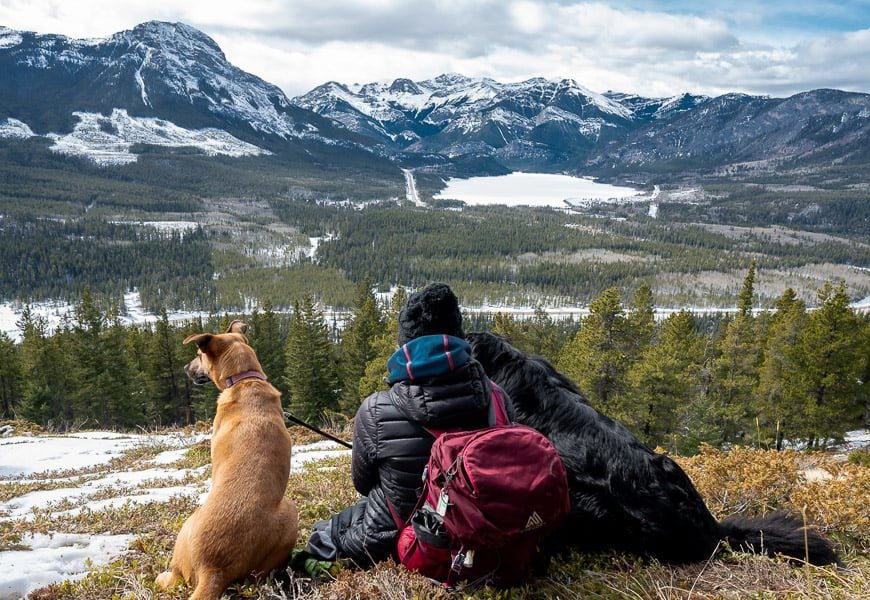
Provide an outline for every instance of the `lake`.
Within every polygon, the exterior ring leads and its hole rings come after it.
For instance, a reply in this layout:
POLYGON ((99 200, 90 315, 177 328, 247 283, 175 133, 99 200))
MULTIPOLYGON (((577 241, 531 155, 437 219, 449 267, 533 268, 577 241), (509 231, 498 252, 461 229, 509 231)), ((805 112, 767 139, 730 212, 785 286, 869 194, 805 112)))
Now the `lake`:
POLYGON ((462 179, 452 178, 447 181, 447 187, 433 198, 461 200, 469 205, 485 205, 502 204, 510 206, 526 206, 566 208, 570 205, 584 205, 590 202, 640 200, 643 192, 633 188, 616 186, 596 182, 592 179, 553 174, 529 173, 516 172, 508 175, 462 179))

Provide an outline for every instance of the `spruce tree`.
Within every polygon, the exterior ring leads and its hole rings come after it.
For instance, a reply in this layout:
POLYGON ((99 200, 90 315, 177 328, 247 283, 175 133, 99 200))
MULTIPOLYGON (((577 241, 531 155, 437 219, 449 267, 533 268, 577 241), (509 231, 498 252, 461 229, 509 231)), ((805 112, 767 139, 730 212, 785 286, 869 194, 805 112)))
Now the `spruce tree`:
POLYGON ((350 320, 343 333, 341 344, 341 368, 342 390, 340 409, 344 414, 354 414, 359 406, 362 399, 359 395, 360 383, 365 375, 367 364, 377 356, 376 339, 384 334, 384 323, 372 290, 371 281, 367 276, 357 287, 350 320))
POLYGON ((4 332, 0 332, 0 418, 7 419, 16 419, 16 411, 21 401, 23 381, 23 371, 20 352, 13 340, 4 332))
POLYGON ((71 405, 67 400, 70 390, 75 389, 72 373, 72 346, 65 343, 69 337, 62 329, 49 336, 47 321, 42 317, 33 314, 30 308, 26 307, 18 324, 22 332, 21 355, 23 368, 26 375, 22 391, 21 415, 27 419, 47 427, 63 429, 72 425, 74 416, 71 405))
MULTIPOLYGON (((399 287, 393 295, 389 309, 385 317, 385 323, 381 335, 377 337, 373 345, 375 356, 367 363, 364 376, 360 379, 358 396, 363 399, 376 392, 388 389, 386 381, 387 370, 385 365, 397 348, 398 324, 398 317, 399 313, 407 301, 407 296, 404 288, 399 287)), ((355 414, 356 408, 347 415, 355 414)))
POLYGON ((624 386, 624 376, 628 364, 626 352, 627 339, 626 332, 626 321, 619 291, 615 288, 608 288, 590 304, 590 314, 582 320, 580 329, 565 346, 559 360, 559 368, 570 378, 574 380, 583 392, 589 395, 589 400, 602 411, 607 412, 615 409, 618 396, 624 386))
POLYGON ((311 296, 306 296, 302 304, 295 303, 286 347, 287 363, 285 378, 290 394, 289 405, 292 413, 299 418, 310 421, 321 422, 339 407, 339 384, 335 362, 335 357, 327 326, 322 313, 316 309, 311 296))
POLYGON ((797 428, 804 418, 804 399, 801 392, 801 368, 797 351, 807 323, 807 315, 805 303, 797 297, 793 289, 789 288, 776 300, 774 314, 769 318, 765 336, 763 358, 759 371, 754 410, 758 425, 758 443, 765 446, 774 446, 778 451, 782 449, 786 436, 795 437, 797 428))
POLYGON ((756 273, 756 261, 752 259, 748 272, 743 281, 738 297, 737 307, 739 315, 744 316, 751 314, 754 302, 754 288, 756 273))
POLYGON ((712 383, 713 419, 719 431, 717 441, 721 444, 739 441, 745 438, 755 426, 752 418, 754 394, 758 384, 758 371, 761 360, 761 350, 756 332, 756 320, 751 311, 753 305, 755 272, 755 262, 753 261, 745 278, 739 294, 737 313, 726 329, 715 364, 712 383))
POLYGON ((283 379, 283 375, 286 369, 286 358, 285 349, 287 333, 282 321, 274 311, 271 300, 265 300, 262 312, 256 310, 252 313, 248 322, 249 328, 246 334, 251 345, 255 351, 265 374, 273 385, 282 392, 282 397, 286 397, 287 391, 283 379))
POLYGON ((70 398, 75 416, 91 426, 113 427, 106 374, 107 358, 104 346, 101 341, 105 324, 105 318, 95 302, 89 290, 85 289, 74 311, 74 319, 71 329, 73 356, 75 360, 74 367, 74 376, 77 382, 70 398))
POLYGON ((849 306, 849 299, 843 283, 833 286, 827 282, 817 294, 820 304, 809 316, 807 326, 798 346, 799 363, 806 402, 805 436, 812 446, 825 444, 829 439, 840 440, 848 429, 859 424, 863 411, 863 403, 859 399, 866 349, 862 348, 863 332, 858 318, 849 306))
POLYGON ((650 286, 644 283, 635 291, 627 317, 628 345, 629 360, 633 360, 640 356, 651 342, 655 323, 655 312, 653 295, 650 286))
POLYGON ((665 445, 676 451, 685 448, 682 443, 683 428, 688 424, 690 408, 698 393, 698 376, 703 358, 704 341, 695 332, 694 317, 687 311, 683 310, 668 317, 662 324, 657 343, 646 347, 639 360, 633 364, 627 376, 630 388, 629 400, 623 405, 627 419, 641 439, 652 446, 665 445))
POLYGON ((153 394, 146 412, 149 422, 159 427, 173 424, 190 423, 192 419, 192 403, 185 391, 186 378, 183 372, 183 366, 186 361, 182 356, 183 351, 192 358, 193 350, 183 350, 181 340, 170 324, 165 308, 161 308, 159 318, 155 324, 154 331, 148 351, 148 376, 154 383, 153 394))

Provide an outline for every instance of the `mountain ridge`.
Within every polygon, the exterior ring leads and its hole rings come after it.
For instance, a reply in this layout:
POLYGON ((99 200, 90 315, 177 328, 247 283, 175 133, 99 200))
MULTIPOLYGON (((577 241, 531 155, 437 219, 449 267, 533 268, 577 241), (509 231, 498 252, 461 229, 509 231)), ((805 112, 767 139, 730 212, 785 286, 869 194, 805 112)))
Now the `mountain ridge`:
POLYGON ((137 145, 194 146, 207 153, 227 148, 229 156, 305 151, 306 144, 316 144, 328 154, 364 154, 401 165, 449 171, 462 163, 465 174, 527 170, 585 173, 675 169, 708 170, 747 163, 774 169, 784 164, 815 166, 833 160, 867 162, 870 143, 870 95, 836 90, 813 90, 783 98, 732 93, 714 97, 682 93, 661 99, 612 91, 599 94, 570 78, 534 78, 512 83, 448 73, 417 82, 405 77, 359 85, 330 81, 291 99, 280 88, 229 63, 219 45, 206 34, 186 24, 151 21, 101 39, 77 40, 60 35, 0 29, 0 119, 0 136, 10 139, 31 133, 55 140, 54 148, 76 148, 99 143, 108 154, 137 145), (181 129, 170 135, 161 132, 161 120, 181 129), (71 134, 65 146, 57 142, 71 134))

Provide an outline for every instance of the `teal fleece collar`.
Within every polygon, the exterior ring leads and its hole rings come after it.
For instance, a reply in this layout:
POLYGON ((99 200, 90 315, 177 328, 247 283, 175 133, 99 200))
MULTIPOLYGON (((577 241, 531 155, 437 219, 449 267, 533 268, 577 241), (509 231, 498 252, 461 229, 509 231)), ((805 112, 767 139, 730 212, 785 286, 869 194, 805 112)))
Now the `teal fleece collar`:
POLYGON ((389 374, 387 381, 391 384, 401 381, 416 381, 444 375, 468 363, 471 359, 471 347, 463 338, 440 334, 423 336, 414 339, 399 348, 390 358, 387 363, 389 374))

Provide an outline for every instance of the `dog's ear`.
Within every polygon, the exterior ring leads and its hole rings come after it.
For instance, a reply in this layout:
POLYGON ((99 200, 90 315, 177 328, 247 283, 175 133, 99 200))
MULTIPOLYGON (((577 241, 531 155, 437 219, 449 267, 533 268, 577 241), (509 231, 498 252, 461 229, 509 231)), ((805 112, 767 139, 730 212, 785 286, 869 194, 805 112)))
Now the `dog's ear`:
POLYGON ((226 333, 238 333, 244 335, 248 329, 248 325, 243 322, 239 320, 234 320, 230 325, 226 333))
POLYGON ((198 334, 189 336, 183 341, 183 344, 187 344, 192 342, 196 343, 199 349, 204 349, 210 343, 214 336, 215 335, 207 333, 198 334))

